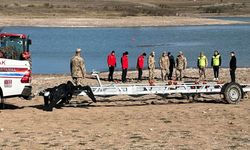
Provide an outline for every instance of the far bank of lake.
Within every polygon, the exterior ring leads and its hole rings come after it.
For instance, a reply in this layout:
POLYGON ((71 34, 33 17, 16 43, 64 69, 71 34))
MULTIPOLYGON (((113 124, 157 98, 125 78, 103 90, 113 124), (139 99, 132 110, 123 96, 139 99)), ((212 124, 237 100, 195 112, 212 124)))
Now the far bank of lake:
POLYGON ((148 27, 114 28, 72 28, 42 27, 5 27, 2 32, 24 33, 29 34, 32 40, 31 50, 32 50, 33 73, 69 73, 69 64, 70 58, 74 55, 75 49, 79 47, 83 49, 82 54, 86 61, 87 71, 90 72, 94 69, 100 71, 106 71, 107 69, 106 58, 111 50, 115 50, 117 57, 117 68, 120 68, 120 57, 124 51, 129 51, 129 67, 133 70, 136 66, 136 61, 139 54, 145 51, 148 55, 153 49, 156 53, 157 66, 158 64, 158 59, 163 51, 170 51, 175 57, 179 50, 183 51, 188 60, 188 67, 196 67, 196 63, 198 55, 202 51, 208 56, 209 62, 214 50, 219 50, 222 56, 222 66, 227 68, 230 58, 229 53, 235 50, 238 60, 238 67, 250 67, 249 59, 250 55, 250 25, 245 24, 237 25, 217 25, 195 26, 163 27, 148 27))

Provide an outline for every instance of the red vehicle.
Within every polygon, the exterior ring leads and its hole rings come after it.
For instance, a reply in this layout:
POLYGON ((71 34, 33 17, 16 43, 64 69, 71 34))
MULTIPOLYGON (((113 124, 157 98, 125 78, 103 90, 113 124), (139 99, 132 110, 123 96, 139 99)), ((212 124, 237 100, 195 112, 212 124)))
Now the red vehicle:
POLYGON ((31 44, 31 40, 24 34, 2 33, 0 33, 0 99, 6 98, 7 97, 20 96, 25 98, 29 98, 31 94, 31 88, 32 90, 31 81, 31 59, 30 54, 29 47, 31 44))

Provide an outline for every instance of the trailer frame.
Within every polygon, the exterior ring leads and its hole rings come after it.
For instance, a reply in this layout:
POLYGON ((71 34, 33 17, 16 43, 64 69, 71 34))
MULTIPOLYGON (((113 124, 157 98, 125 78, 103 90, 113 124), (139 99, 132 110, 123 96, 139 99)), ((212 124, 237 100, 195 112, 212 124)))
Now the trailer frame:
MULTIPOLYGON (((91 88, 95 96, 104 97, 123 95, 136 96, 151 95, 149 94, 163 95, 178 94, 185 95, 188 99, 191 95, 194 99, 197 95, 202 94, 221 94, 224 96, 224 100, 228 103, 235 104, 237 103, 244 97, 245 93, 249 92, 250 90, 250 84, 240 84, 232 82, 230 83, 223 84, 216 82, 196 82, 198 83, 193 82, 183 83, 184 82, 176 83, 178 82, 163 83, 159 83, 154 85, 144 84, 115 84, 103 85, 100 80, 99 74, 97 72, 93 72, 92 75, 95 76, 99 84, 99 86, 95 86, 91 88)), ((83 91, 78 95, 84 96, 87 94, 83 91)))

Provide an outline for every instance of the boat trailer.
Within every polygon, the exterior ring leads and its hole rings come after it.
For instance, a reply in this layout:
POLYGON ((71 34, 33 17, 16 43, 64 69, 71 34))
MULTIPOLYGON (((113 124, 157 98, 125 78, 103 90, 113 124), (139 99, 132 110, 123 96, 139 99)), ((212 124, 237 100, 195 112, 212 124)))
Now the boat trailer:
MULTIPOLYGON (((193 82, 185 83, 170 82, 166 84, 161 83, 161 84, 150 85, 148 84, 115 84, 103 85, 100 80, 99 76, 97 72, 93 72, 92 75, 95 76, 99 84, 99 86, 91 87, 92 90, 94 95, 100 97, 105 97, 122 95, 137 96, 149 95, 150 94, 161 95, 166 96, 172 94, 180 94, 184 96, 189 99, 191 96, 194 100, 195 99, 201 94, 220 94, 224 96, 224 100, 225 102, 230 104, 234 104, 238 103, 241 99, 243 99, 246 93, 250 91, 250 84, 239 84, 234 82, 223 84, 216 82, 201 82, 197 83, 193 82)), ((87 94, 83 91, 78 95, 84 96, 87 94)))

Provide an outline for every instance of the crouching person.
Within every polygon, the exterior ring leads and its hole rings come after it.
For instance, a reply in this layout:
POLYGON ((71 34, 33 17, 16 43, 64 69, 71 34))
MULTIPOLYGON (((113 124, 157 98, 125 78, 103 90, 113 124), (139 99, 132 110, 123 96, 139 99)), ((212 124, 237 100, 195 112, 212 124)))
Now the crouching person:
POLYGON ((78 94, 82 91, 83 91, 91 98, 93 102, 96 102, 96 99, 90 87, 88 86, 82 86, 80 85, 74 86, 72 82, 70 81, 69 80, 66 84, 64 83, 59 85, 52 88, 48 88, 39 94, 44 96, 44 110, 48 111, 52 111, 54 107, 58 104, 62 104, 67 103, 71 100, 73 94, 78 94))

